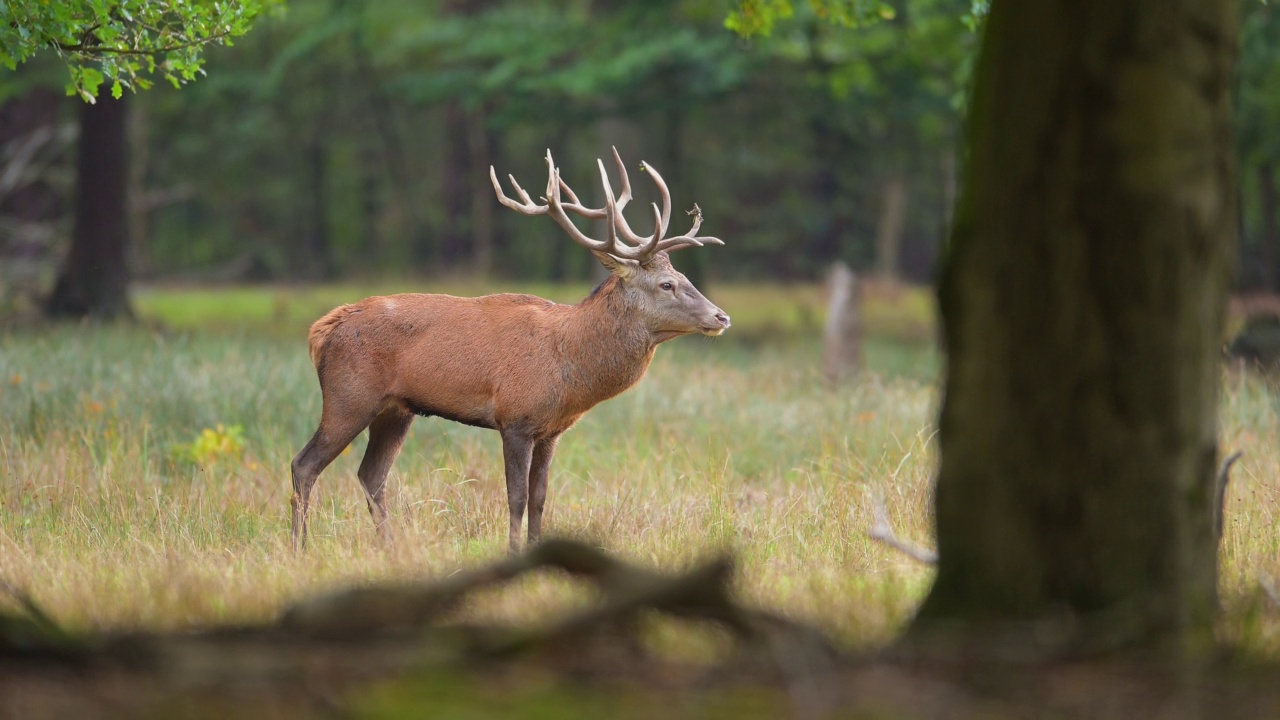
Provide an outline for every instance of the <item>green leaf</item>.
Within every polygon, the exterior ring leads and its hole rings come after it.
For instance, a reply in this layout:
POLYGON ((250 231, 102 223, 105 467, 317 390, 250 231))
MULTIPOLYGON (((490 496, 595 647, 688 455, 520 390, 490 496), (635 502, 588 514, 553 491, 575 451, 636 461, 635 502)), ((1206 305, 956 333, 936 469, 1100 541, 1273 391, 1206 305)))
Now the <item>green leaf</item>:
POLYGON ((81 67, 77 85, 81 89, 82 95, 86 93, 91 97, 96 97, 98 89, 104 81, 104 77, 103 73, 92 67, 81 67))

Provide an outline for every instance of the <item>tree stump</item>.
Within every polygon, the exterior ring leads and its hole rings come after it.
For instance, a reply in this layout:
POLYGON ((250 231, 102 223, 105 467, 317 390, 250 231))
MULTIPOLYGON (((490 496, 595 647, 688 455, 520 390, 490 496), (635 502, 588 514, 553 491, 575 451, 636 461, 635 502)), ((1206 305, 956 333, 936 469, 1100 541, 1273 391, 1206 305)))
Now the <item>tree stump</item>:
POLYGON ((824 333, 824 373, 829 383, 835 384, 848 379, 856 374, 862 363, 862 337, 863 329, 859 295, 857 291, 855 275, 845 263, 839 262, 833 265, 828 278, 829 301, 824 333))

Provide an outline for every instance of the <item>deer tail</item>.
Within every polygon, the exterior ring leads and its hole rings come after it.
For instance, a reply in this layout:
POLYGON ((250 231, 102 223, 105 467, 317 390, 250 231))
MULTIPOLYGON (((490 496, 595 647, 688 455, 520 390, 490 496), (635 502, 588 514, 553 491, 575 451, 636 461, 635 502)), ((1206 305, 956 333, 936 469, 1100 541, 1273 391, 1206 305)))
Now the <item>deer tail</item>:
POLYGON ((319 368, 324 349, 331 333, 343 320, 354 311, 354 307, 350 305, 343 305, 335 308, 320 318, 311 326, 308 339, 310 356, 314 365, 319 368))

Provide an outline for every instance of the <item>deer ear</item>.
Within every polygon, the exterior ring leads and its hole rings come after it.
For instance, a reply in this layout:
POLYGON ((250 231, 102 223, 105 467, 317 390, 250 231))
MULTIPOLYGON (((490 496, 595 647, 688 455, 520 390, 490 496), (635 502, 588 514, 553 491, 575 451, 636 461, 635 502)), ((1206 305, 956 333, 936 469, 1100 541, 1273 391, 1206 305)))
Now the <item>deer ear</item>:
POLYGON ((618 258, 605 252, 592 252, 603 266, 613 274, 624 279, 628 278, 635 274, 640 264, 637 260, 618 258))

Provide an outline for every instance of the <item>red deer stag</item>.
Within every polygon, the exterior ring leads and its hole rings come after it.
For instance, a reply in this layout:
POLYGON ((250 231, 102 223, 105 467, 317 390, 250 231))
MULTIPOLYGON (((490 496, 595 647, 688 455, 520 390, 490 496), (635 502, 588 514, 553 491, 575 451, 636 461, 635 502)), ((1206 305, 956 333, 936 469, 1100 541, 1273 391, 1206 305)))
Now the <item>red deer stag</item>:
POLYGON ((672 204, 666 184, 652 167, 642 164, 660 191, 662 209, 653 204, 655 230, 649 237, 635 234, 621 213, 632 196, 626 169, 614 150, 623 193, 615 200, 603 162, 598 162, 605 194, 605 208, 586 208, 563 180, 548 150, 546 159, 549 175, 544 204, 535 203, 511 176, 519 202, 506 197, 491 166, 490 174, 499 202, 523 215, 550 215, 575 242, 589 249, 612 274, 578 305, 563 305, 529 295, 501 294, 468 299, 437 294, 403 294, 373 297, 334 309, 314 323, 309 334, 310 354, 320 381, 324 406, 318 430, 292 462, 292 534, 295 547, 306 544, 309 494, 319 474, 367 426, 369 444, 358 471, 378 534, 386 538, 385 479, 415 415, 436 416, 501 433, 508 498, 510 549, 519 550, 522 519, 528 505, 528 542, 539 540, 550 465, 558 438, 592 407, 636 384, 647 370, 658 344, 685 334, 720 335, 731 320, 670 265, 668 251, 723 241, 696 235, 703 217, 695 204, 691 229, 683 235, 666 238, 672 204), (591 239, 575 226, 569 215, 608 220, 605 240, 591 239))

